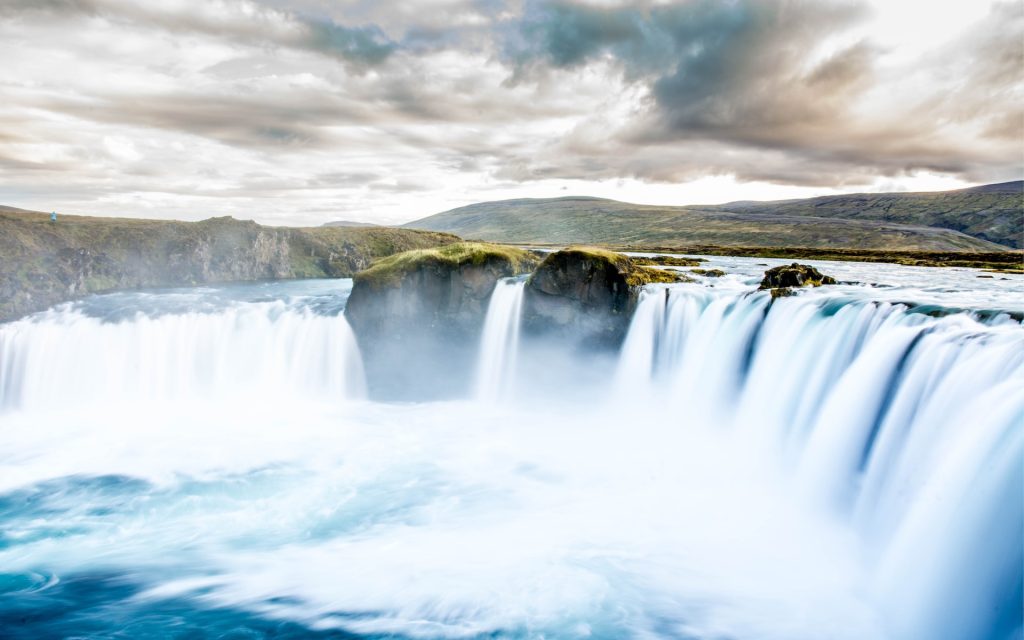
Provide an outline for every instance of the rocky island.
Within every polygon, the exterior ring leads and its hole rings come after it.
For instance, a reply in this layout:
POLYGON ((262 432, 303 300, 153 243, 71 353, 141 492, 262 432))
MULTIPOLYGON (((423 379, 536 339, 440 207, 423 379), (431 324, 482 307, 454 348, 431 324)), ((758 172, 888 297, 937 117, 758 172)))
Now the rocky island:
POLYGON ((466 388, 473 373, 473 363, 490 296, 500 278, 526 276, 522 320, 523 330, 533 336, 554 340, 572 347, 615 349, 621 344, 643 285, 684 281, 688 278, 680 272, 639 265, 626 255, 590 247, 572 247, 547 254, 543 259, 530 250, 493 244, 469 242, 401 253, 382 260, 355 275, 353 288, 345 313, 363 351, 368 383, 391 398, 404 398, 404 390, 413 389, 435 395, 449 395, 466 388))

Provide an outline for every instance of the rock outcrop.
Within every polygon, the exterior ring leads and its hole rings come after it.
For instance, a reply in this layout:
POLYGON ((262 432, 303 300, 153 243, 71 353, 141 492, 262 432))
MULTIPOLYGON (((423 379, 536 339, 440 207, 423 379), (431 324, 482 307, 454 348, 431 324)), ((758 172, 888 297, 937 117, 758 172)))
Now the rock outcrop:
POLYGON ((642 286, 653 282, 679 282, 686 278, 677 272, 638 265, 625 255, 604 250, 584 247, 572 247, 548 255, 528 280, 525 291, 523 325, 524 331, 535 336, 546 336, 570 345, 597 348, 616 348, 624 338, 642 286))
POLYGON ((724 270, 712 268, 713 269, 689 269, 690 273, 706 277, 712 278, 716 278, 725 276, 726 272, 724 270))
POLYGON ((830 285, 837 283, 833 277, 822 274, 813 266, 795 263, 776 267, 766 270, 759 288, 763 290, 767 289, 771 290, 772 298, 784 297, 792 295, 791 288, 796 287, 830 285))
POLYGON ((87 294, 125 288, 193 285, 220 282, 292 278, 347 277, 368 266, 372 260, 409 249, 433 247, 457 241, 455 236, 387 228, 279 228, 226 217, 190 222, 62 216, 54 224, 45 213, 0 209, 0 322, 87 294))
POLYGON ((415 390, 433 397, 453 396, 465 390, 473 373, 473 364, 490 296, 498 279, 530 272, 538 263, 540 258, 527 250, 481 243, 457 243, 440 248, 405 252, 382 260, 367 270, 357 273, 345 313, 362 349, 369 386, 376 396, 397 399, 414 399, 407 394, 415 390))
POLYGON ((759 287, 761 289, 784 287, 819 286, 823 285, 836 284, 836 279, 822 274, 813 266, 795 263, 772 268, 767 270, 759 287))
POLYGON ((631 256, 630 258, 635 265, 648 266, 697 267, 707 259, 667 255, 654 255, 652 256, 631 256))

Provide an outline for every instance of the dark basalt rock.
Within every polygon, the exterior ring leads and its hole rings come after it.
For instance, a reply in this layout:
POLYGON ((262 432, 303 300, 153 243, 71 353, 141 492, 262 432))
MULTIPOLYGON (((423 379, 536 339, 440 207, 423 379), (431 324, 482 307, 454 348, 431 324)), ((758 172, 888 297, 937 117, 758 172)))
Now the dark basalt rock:
POLYGON ((524 301, 523 330, 532 336, 547 336, 572 345, 602 348, 617 348, 625 335, 642 286, 654 282, 678 282, 686 278, 677 272, 640 266, 624 255, 599 249, 574 247, 550 254, 536 270, 527 282, 524 301))
POLYGON ((829 276, 821 274, 818 270, 809 265, 805 265, 794 262, 790 265, 786 265, 772 268, 766 271, 763 279, 758 289, 772 289, 790 287, 816 286, 836 284, 836 280, 829 276))

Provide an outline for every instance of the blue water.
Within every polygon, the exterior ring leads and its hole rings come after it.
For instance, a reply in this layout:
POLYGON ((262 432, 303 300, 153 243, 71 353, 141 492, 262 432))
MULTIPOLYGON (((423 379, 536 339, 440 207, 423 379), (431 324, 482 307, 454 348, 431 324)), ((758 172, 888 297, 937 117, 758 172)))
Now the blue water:
POLYGON ((317 631, 296 622, 269 620, 245 611, 226 608, 199 608, 187 599, 169 599, 155 602, 134 600, 143 589, 130 574, 90 574, 65 576, 56 584, 47 587, 44 581, 53 580, 51 575, 0 575, 0 596, 5 601, 0 613, 0 625, 6 638, 14 640, 41 640, 73 637, 123 639, 168 638, 198 640, 214 639, 235 640, 319 638, 344 639, 363 637, 337 630, 317 631))

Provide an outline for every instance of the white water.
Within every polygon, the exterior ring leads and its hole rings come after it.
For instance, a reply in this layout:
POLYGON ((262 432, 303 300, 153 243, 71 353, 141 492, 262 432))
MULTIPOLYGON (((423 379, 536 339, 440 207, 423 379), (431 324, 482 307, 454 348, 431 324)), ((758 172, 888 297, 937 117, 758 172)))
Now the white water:
POLYGON ((512 390, 519 347, 520 319, 525 283, 522 279, 506 278, 497 282, 489 303, 485 319, 480 346, 476 376, 476 399, 491 403, 506 398, 512 390))
POLYGON ((1024 332, 1018 324, 984 325, 964 314, 938 318, 906 312, 905 307, 865 301, 838 305, 822 295, 777 300, 765 316, 768 294, 710 296, 705 290, 680 289, 652 291, 641 301, 616 374, 674 415, 683 417, 684 428, 723 430, 734 438, 737 449, 760 452, 762 460, 780 461, 790 487, 813 511, 833 514, 841 522, 847 522, 863 543, 870 588, 894 638, 981 638, 1001 617, 1013 620, 1014 593, 1020 587, 1024 470, 1024 332))
POLYGON ((253 398, 306 396, 345 398, 362 397, 365 393, 361 359, 351 330, 342 316, 327 317, 286 308, 282 303, 256 303, 212 313, 190 313, 152 317, 140 314, 126 322, 109 322, 74 312, 53 312, 0 327, 0 408, 35 409, 130 403, 149 405, 234 396, 253 398))
MULTIPOLYGON (((119 626, 125 608, 176 599, 198 610, 228 608, 323 629, 407 637, 779 639, 932 639, 1017 638, 1020 633, 1024 386, 1024 329, 1015 323, 982 324, 965 313, 937 319, 867 297, 872 292, 844 286, 774 302, 736 280, 656 289, 645 295, 608 384, 584 396, 566 392, 601 376, 567 374, 561 387, 537 395, 509 359, 537 368, 560 358, 522 362, 536 353, 514 347, 515 301, 494 298, 491 307, 501 331, 481 344, 499 351, 493 384, 504 403, 442 402, 391 405, 357 400, 350 367, 324 385, 324 368, 356 354, 336 305, 323 312, 311 301, 241 297, 194 315, 195 302, 161 315, 121 313, 110 323, 88 309, 64 309, 0 327, 5 412, 0 415, 0 564, 6 573, 42 573, 45 586, 92 574, 128 576, 143 590, 106 608, 119 626), (87 393, 62 393, 31 379, 85 387, 87 393), (124 376, 118 363, 135 361, 141 376, 124 376), (194 373, 216 388, 189 383, 194 373), (138 393, 160 405, 129 400, 138 393)), ((600 369, 602 360, 575 353, 579 371, 600 369)), ((136 306, 152 307, 169 296, 156 293, 136 306)))

